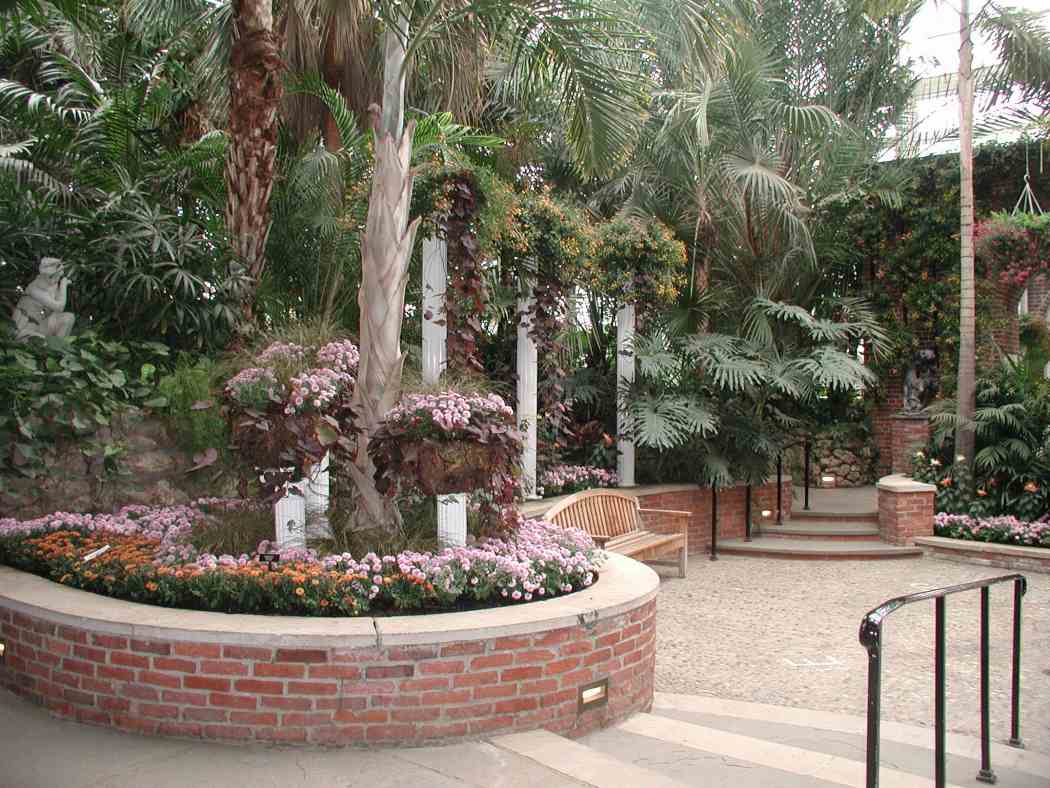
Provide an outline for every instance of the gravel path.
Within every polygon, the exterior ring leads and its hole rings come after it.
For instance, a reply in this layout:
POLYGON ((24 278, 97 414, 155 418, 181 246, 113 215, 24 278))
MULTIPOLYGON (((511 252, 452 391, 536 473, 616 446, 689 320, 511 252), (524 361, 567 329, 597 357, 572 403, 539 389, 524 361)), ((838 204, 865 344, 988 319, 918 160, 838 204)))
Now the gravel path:
MULTIPOLYGON (((859 621, 867 611, 893 596, 1009 573, 1005 570, 926 559, 886 561, 795 561, 726 556, 714 562, 698 555, 691 561, 687 580, 664 575, 658 606, 656 689, 864 715, 866 707, 866 651, 858 642, 859 621)), ((900 608, 884 624, 883 719, 933 725, 933 601, 900 608)), ((1050 575, 1031 573, 1023 608, 1022 685, 1022 738, 1029 748, 1050 753, 1050 575)), ((947 599, 947 720, 949 730, 975 735, 979 730, 979 592, 973 591, 947 599)), ((993 740, 1003 740, 1009 736, 1012 585, 994 586, 991 593, 991 711, 993 740)))

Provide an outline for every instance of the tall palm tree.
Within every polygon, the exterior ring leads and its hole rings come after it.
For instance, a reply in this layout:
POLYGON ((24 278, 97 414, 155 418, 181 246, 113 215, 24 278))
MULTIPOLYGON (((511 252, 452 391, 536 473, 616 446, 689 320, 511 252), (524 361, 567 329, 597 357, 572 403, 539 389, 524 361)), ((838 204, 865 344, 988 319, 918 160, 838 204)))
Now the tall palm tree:
POLYGON ((620 16, 586 0, 554 5, 544 0, 479 1, 459 6, 434 5, 419 17, 409 18, 410 11, 397 3, 382 6, 384 63, 383 106, 372 111, 376 137, 376 160, 366 229, 362 237, 361 362, 354 396, 359 428, 357 453, 352 474, 358 494, 358 525, 393 528, 399 519, 396 509, 376 491, 373 465, 368 455, 368 438, 399 395, 403 355, 399 346, 407 270, 416 224, 409 224, 411 131, 402 128, 409 57, 436 36, 444 35, 450 27, 468 24, 503 58, 506 83, 526 94, 541 85, 554 93, 567 118, 566 135, 580 170, 588 174, 610 169, 609 164, 631 143, 642 118, 640 70, 627 64, 638 62, 638 52, 630 46, 635 32, 620 16))
POLYGON ((960 110, 960 234, 961 250, 960 273, 960 337, 957 388, 958 425, 955 438, 955 452, 965 457, 967 463, 972 463, 975 441, 972 421, 975 408, 976 376, 975 365, 975 321, 973 135, 974 82, 972 71, 972 31, 968 0, 960 0, 960 37, 958 87, 960 110))
MULTIPOLYGON (((270 226, 269 200, 272 189, 277 151, 278 115, 283 92, 281 79, 282 63, 279 43, 274 30, 273 4, 271 0, 234 0, 234 40, 230 54, 230 105, 225 175, 226 181, 226 225, 235 258, 243 267, 249 282, 257 285, 265 264, 265 249, 270 226)), ((254 298, 254 291, 244 298, 245 314, 250 316, 254 298)))

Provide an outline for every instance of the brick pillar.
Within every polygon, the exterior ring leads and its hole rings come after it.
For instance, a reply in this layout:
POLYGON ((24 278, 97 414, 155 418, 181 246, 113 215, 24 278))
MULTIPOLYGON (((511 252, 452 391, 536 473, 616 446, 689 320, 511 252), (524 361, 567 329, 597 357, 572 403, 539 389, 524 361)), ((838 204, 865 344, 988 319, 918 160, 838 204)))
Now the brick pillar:
POLYGON ((893 464, 893 416, 898 414, 903 406, 903 386, 900 372, 885 377, 885 399, 877 404, 872 414, 872 425, 873 439, 878 450, 878 463, 876 471, 877 475, 881 476, 892 472, 893 464))
POLYGON ((929 419, 926 415, 896 414, 889 421, 891 433, 891 473, 910 475, 912 468, 912 460, 916 452, 925 447, 929 439, 929 419))
POLYGON ((885 542, 897 545, 912 545, 916 536, 932 536, 934 532, 935 486, 915 481, 902 474, 896 474, 882 477, 877 484, 878 508, 878 523, 880 538, 885 542))

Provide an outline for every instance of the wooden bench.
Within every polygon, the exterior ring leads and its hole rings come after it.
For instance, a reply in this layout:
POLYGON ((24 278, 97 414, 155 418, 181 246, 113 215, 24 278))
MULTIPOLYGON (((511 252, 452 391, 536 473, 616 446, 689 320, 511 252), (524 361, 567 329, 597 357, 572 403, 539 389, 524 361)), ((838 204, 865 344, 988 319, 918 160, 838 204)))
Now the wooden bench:
POLYGON ((574 494, 557 503, 546 512, 543 519, 564 526, 580 528, 588 533, 604 549, 651 563, 677 565, 681 577, 686 577, 688 546, 688 520, 691 512, 673 510, 641 509, 638 498, 621 492, 603 489, 593 489, 574 494), (673 532, 657 532, 643 527, 642 514, 672 515, 681 518, 681 527, 673 532), (660 556, 677 552, 677 561, 654 560, 654 556, 660 556))

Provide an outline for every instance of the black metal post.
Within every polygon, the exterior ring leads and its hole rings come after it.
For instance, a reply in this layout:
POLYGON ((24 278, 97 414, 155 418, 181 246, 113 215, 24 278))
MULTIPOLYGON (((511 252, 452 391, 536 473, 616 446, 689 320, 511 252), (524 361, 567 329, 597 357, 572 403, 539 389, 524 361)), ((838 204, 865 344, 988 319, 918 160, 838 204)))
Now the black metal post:
POLYGON ((996 783, 997 778, 990 764, 989 671, 989 606, 990 590, 987 586, 980 589, 980 700, 981 706, 980 717, 981 739, 981 766, 976 778, 978 781, 992 784, 996 783))
POLYGON ((717 560, 717 529, 718 491, 715 485, 711 485, 711 551, 710 560, 717 560))
POLYGON ((937 597, 935 601, 935 765, 935 788, 945 788, 946 784, 945 676, 945 597, 937 597))
POLYGON ((881 624, 870 624, 862 623, 860 639, 868 654, 868 692, 867 715, 866 768, 866 788, 878 788, 879 776, 881 697, 881 663, 882 629, 881 624))
POLYGON ((808 438, 804 443, 804 510, 810 510, 810 506, 809 502, 810 496, 810 477, 811 455, 811 446, 808 438))
POLYGON ((778 452, 777 461, 777 492, 776 521, 777 525, 782 525, 782 477, 783 473, 782 454, 778 452))
POLYGON ((1020 737, 1020 667, 1021 645, 1021 621, 1022 599, 1025 589, 1025 578, 1017 578, 1014 582, 1013 639, 1011 694, 1011 735, 1008 743, 1012 746, 1023 749, 1024 745, 1020 737))
POLYGON ((752 542, 752 536, 751 532, 752 528, 752 486, 748 484, 745 490, 745 541, 752 542))

